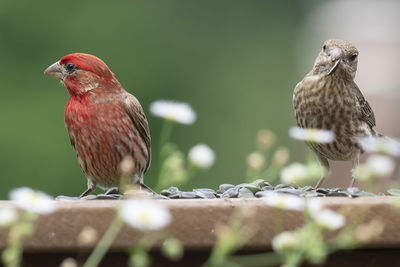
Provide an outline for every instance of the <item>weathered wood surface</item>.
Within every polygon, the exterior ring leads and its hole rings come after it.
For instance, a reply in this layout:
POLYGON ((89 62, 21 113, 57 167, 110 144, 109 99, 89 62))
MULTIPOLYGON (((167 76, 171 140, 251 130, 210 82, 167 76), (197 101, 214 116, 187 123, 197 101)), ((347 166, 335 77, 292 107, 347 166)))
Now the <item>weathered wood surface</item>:
MULTIPOLYGON (((216 233, 215 229, 217 224, 223 224, 229 221, 233 211, 238 207, 244 207, 249 213, 246 223, 253 227, 257 232, 243 249, 250 250, 270 249, 270 243, 275 234, 274 228, 276 209, 265 204, 262 199, 219 199, 209 200, 155 200, 167 206, 171 211, 173 219, 167 230, 182 242, 186 250, 211 249, 216 239, 216 233)), ((83 244, 78 241, 77 237, 85 226, 92 226, 97 232, 98 236, 102 236, 112 220, 121 202, 117 200, 93 200, 91 201, 57 202, 58 209, 50 215, 42 216, 37 220, 35 234, 24 242, 25 252, 85 251, 91 250, 93 245, 83 244)), ((326 207, 334 209, 345 215, 350 219, 358 218, 364 222, 375 220, 382 222, 384 226, 382 233, 368 241, 365 246, 371 248, 400 248, 400 208, 395 207, 395 203, 399 203, 400 198, 390 197, 367 197, 351 199, 347 198, 330 197, 321 199, 326 207)), ((126 224, 119 234, 111 248, 115 251, 121 251, 133 245, 141 234, 126 224)), ((304 220, 302 211, 284 211, 282 222, 282 230, 292 230, 302 225, 304 220)), ((15 205, 10 201, 0 201, 0 207, 15 205)), ((3 232, 0 236, 0 247, 5 248, 4 235, 3 232)))

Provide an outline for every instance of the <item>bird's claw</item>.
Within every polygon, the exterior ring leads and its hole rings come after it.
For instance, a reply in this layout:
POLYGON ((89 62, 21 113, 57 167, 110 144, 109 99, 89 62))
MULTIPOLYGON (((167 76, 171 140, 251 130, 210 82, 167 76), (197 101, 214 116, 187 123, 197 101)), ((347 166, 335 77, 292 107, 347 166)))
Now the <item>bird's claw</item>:
POLYGON ((88 195, 81 198, 81 199, 86 200, 115 200, 122 199, 123 197, 123 195, 119 193, 119 189, 116 187, 111 187, 113 188, 109 188, 104 194, 92 195, 88 195))
POLYGON ((124 196, 120 194, 116 194, 112 192, 108 193, 107 192, 104 194, 92 195, 88 195, 81 197, 77 197, 65 196, 61 195, 56 197, 55 200, 60 201, 71 201, 90 200, 116 200, 124 198, 122 197, 124 196))
POLYGON ((110 195, 119 194, 119 191, 118 187, 112 187, 108 189, 104 194, 106 195, 110 195))

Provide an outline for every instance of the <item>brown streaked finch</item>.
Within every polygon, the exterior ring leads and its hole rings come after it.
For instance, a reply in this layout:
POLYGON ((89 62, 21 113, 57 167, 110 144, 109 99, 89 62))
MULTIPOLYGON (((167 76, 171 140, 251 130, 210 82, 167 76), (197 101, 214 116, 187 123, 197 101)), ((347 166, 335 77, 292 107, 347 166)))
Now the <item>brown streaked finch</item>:
POLYGON ((128 175, 131 183, 136 183, 152 191, 143 182, 143 176, 149 167, 151 155, 151 141, 147 119, 139 102, 134 96, 125 91, 108 67, 103 61, 92 55, 80 53, 74 53, 65 56, 47 68, 44 73, 60 80, 68 90, 70 97, 65 109, 64 118, 70 141, 76 152, 79 164, 88 180, 88 188, 79 197, 84 197, 94 190, 98 186, 102 188, 119 187, 121 180, 121 176, 128 175), (129 159, 131 163, 127 174, 123 172, 128 170, 121 170, 121 162, 125 161, 129 159))
MULTIPOLYGON (((295 86, 293 97, 293 103, 296 121, 299 127, 304 128, 313 128, 333 131, 335 137, 334 141, 330 143, 323 143, 307 142, 312 151, 316 154, 321 164, 329 171, 329 164, 328 160, 343 161, 351 160, 353 165, 350 187, 354 185, 355 180, 354 171, 358 164, 360 155, 363 151, 359 144, 359 139, 368 136, 375 136, 378 134, 372 129, 376 125, 374 114, 370 106, 354 81, 357 69, 358 55, 358 51, 355 46, 345 41, 332 39, 325 41, 321 51, 316 59, 312 70, 295 86)), ((323 176, 316 184, 316 188, 319 188, 324 178, 323 176)))

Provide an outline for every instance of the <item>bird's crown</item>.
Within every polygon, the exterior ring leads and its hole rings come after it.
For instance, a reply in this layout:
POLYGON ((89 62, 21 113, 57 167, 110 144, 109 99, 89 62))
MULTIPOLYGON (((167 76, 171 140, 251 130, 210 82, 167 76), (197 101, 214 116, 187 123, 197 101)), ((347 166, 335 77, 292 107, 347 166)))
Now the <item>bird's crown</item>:
POLYGON ((112 78, 113 74, 112 73, 108 67, 102 60, 95 56, 89 54, 81 53, 74 53, 64 56, 60 61, 60 65, 67 65, 68 63, 72 63, 77 69, 89 71, 95 74, 104 78, 112 78))

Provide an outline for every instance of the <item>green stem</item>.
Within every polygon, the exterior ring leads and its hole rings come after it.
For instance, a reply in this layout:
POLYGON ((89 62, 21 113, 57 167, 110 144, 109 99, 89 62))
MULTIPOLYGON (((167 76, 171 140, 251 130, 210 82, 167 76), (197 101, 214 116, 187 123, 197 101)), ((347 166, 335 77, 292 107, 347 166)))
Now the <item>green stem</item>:
POLYGON ((22 234, 18 226, 15 228, 11 229, 10 233, 11 239, 10 241, 9 239, 9 245, 5 251, 4 249, 3 256, 3 262, 6 266, 13 267, 19 267, 20 265, 22 253, 22 238, 23 240, 22 234))
POLYGON ((279 183, 279 168, 273 164, 271 164, 261 175, 261 177, 272 184, 279 183))
POLYGON ((162 126, 160 134, 159 153, 159 163, 158 161, 159 173, 161 170, 162 164, 165 157, 165 155, 163 155, 163 148, 169 141, 171 136, 174 123, 173 121, 169 120, 164 120, 163 126, 162 126))
POLYGON ((284 265, 281 266, 285 267, 295 267, 299 266, 302 262, 303 260, 304 262, 304 257, 302 252, 294 252, 288 256, 290 258, 286 258, 286 261, 284 265))
POLYGON ((120 231, 123 225, 124 225, 124 221, 120 218, 118 214, 116 214, 114 219, 113 221, 100 241, 94 250, 91 254, 86 262, 83 266, 84 267, 94 267, 98 266, 104 256, 108 250, 114 240, 120 231))
POLYGON ((161 130, 160 135, 159 149, 158 168, 158 178, 157 182, 156 191, 161 191, 164 183, 163 178, 163 172, 162 174, 164 162, 170 152, 166 150, 168 146, 166 146, 169 142, 171 136, 174 123, 173 121, 169 120, 164 120, 161 130))
POLYGON ((274 229, 275 235, 276 235, 282 232, 283 228, 283 215, 284 211, 280 208, 276 208, 278 209, 275 209, 276 213, 276 218, 274 224, 274 229))
POLYGON ((36 214, 26 211, 24 211, 21 216, 20 221, 11 227, 8 234, 8 247, 3 251, 2 255, 2 259, 5 266, 12 267, 18 267, 21 265, 21 261, 23 249, 23 240, 24 238, 32 235, 34 230, 34 223, 37 218, 36 214))
POLYGON ((187 182, 192 178, 195 176, 199 169, 199 168, 194 165, 191 163, 189 163, 189 166, 186 173, 186 177, 185 182, 187 182))

